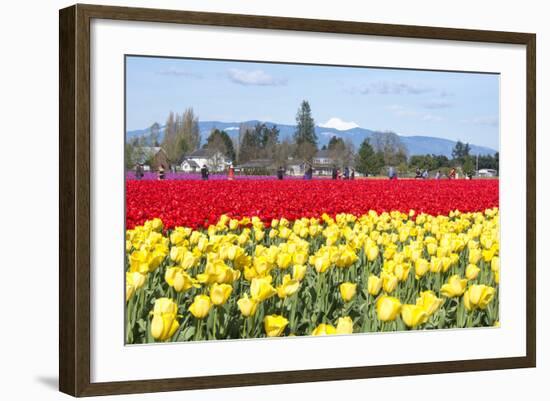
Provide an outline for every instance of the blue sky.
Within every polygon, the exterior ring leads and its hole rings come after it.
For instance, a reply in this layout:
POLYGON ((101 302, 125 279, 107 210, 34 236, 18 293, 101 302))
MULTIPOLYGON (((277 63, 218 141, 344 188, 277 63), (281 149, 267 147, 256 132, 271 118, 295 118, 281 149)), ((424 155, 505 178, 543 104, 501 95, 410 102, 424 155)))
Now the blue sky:
POLYGON ((232 122, 258 120, 294 125, 296 112, 303 98, 309 101, 316 124, 345 129, 357 126, 374 130, 390 130, 402 135, 425 135, 463 141, 499 149, 499 75, 490 74, 321 66, 143 57, 129 56, 126 61, 127 69, 127 130, 148 128, 155 121, 164 124, 169 111, 182 113, 186 108, 192 107, 201 120, 232 122))

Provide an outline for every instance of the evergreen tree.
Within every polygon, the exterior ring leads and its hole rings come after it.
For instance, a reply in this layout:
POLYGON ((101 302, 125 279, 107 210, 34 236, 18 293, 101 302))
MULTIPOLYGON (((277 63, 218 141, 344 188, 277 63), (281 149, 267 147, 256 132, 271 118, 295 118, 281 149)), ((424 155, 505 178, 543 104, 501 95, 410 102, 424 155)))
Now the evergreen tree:
POLYGON ((469 143, 465 143, 465 144, 460 141, 457 141, 452 151, 452 154, 453 160, 459 164, 464 164, 465 160, 470 154, 471 147, 470 147, 469 143))
POLYGON ((296 116, 297 127, 294 136, 294 140, 297 146, 297 155, 306 160, 310 160, 316 152, 318 139, 315 130, 315 123, 312 117, 311 109, 308 101, 304 100, 301 104, 296 116))
POLYGON ((334 136, 332 136, 328 144, 328 149, 331 150, 335 149, 337 146, 342 145, 344 144, 344 140, 342 138, 334 136))
POLYGON ((375 152, 375 151, 368 138, 361 143, 358 153, 356 157, 355 166, 356 170, 360 173, 367 175, 374 175, 379 174, 380 170, 384 165, 384 157, 382 152, 375 152))
POLYGON ((215 128, 210 134, 205 145, 206 148, 219 151, 232 161, 235 161, 236 156, 235 151, 233 147, 233 142, 229 135, 225 131, 221 131, 215 128))
POLYGON ((259 148, 259 142, 257 134, 257 129, 254 127, 250 127, 242 126, 239 134, 240 138, 239 153, 239 163, 244 163, 250 160, 258 158, 259 148))

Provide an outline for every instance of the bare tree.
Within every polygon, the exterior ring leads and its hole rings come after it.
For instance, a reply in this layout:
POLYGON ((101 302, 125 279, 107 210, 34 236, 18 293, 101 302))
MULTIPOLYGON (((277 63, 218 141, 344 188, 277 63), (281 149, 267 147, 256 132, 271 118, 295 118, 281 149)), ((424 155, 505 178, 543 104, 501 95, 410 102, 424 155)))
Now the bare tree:
POLYGON ((392 132, 375 132, 371 138, 371 143, 376 152, 382 152, 385 164, 391 166, 396 166, 407 161, 407 150, 405 146, 401 141, 398 135, 392 132))

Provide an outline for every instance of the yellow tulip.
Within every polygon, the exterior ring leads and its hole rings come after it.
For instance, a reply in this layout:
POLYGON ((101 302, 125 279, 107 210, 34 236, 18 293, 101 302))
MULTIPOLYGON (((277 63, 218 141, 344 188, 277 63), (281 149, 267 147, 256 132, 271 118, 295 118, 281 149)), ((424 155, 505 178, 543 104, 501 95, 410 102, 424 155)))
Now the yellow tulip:
POLYGON ((473 264, 469 264, 466 269, 465 275, 468 280, 473 280, 477 278, 479 274, 480 270, 480 269, 477 265, 473 264))
POLYGON ((291 265, 292 261, 292 255, 288 253, 279 253, 276 260, 277 266, 281 269, 286 269, 291 265))
POLYGON ((218 306, 224 304, 230 296, 232 292, 233 288, 230 284, 220 284, 214 283, 210 288, 210 298, 213 304, 218 306))
POLYGON ((442 285, 440 291, 442 295, 449 298, 461 296, 464 292, 466 288, 468 279, 461 279, 459 275, 454 275, 449 278, 447 283, 442 285))
POLYGON ((378 246, 374 245, 373 245, 366 248, 365 253, 368 261, 373 261, 377 259, 379 254, 379 250, 378 246))
POLYGON ((428 319, 429 315, 423 307, 416 305, 411 305, 407 304, 402 306, 401 311, 401 316, 405 324, 409 327, 415 327, 419 325, 424 324, 428 319))
POLYGON ((494 256, 491 261, 491 270, 495 273, 499 271, 500 269, 500 260, 498 256, 494 256))
POLYGON ((144 285, 146 279, 146 275, 139 272, 126 272, 126 302, 130 299, 136 291, 144 285))
POLYGON ((391 321, 395 320, 399 313, 401 308, 401 303, 397 298, 383 295, 378 300, 376 304, 377 315, 379 320, 384 321, 391 321))
POLYGON ((430 261, 430 272, 435 273, 440 273, 443 268, 443 262, 441 258, 436 257, 432 257, 430 261))
POLYGON ((437 297, 433 291, 424 291, 420 293, 420 296, 416 300, 416 305, 422 308, 426 311, 428 315, 432 315, 443 303, 443 299, 437 297))
POLYGON ((291 275, 287 274, 283 276, 282 284, 276 288, 279 298, 285 298, 292 295, 298 290, 300 285, 299 281, 292 279, 291 279, 291 275))
POLYGON ((396 289, 398 282, 398 280, 396 276, 390 273, 390 274, 383 272, 382 271, 381 277, 383 281, 383 288, 386 293, 390 293, 394 291, 396 289))
POLYGON ((240 277, 240 271, 231 268, 225 264, 223 260, 218 259, 207 262, 204 273, 197 274, 197 278, 199 282, 207 284, 217 283, 221 284, 222 283, 230 284, 236 280, 240 277))
POLYGON ((271 284, 271 278, 269 275, 268 277, 254 278, 252 280, 250 290, 252 298, 259 302, 261 302, 271 297, 277 293, 275 289, 271 284))
POLYGON ((255 240, 258 242, 262 241, 264 239, 265 235, 265 231, 261 230, 256 230, 255 228, 254 232, 255 240))
POLYGON ((174 262, 179 264, 182 260, 184 255, 187 250, 185 247, 181 246, 172 246, 170 250, 170 259, 174 262))
POLYGON ((175 302, 168 298, 160 298, 155 300, 153 311, 153 317, 151 323, 151 335, 155 340, 164 341, 168 340, 175 332, 179 326, 177 319, 177 312, 178 308, 175 302))
POLYGON ((329 256, 328 252, 325 252, 320 255, 311 257, 315 268, 318 273, 324 273, 329 267, 331 263, 330 254, 329 256))
POLYGON ((394 273, 394 275, 397 277, 398 281, 405 281, 408 277, 411 267, 409 263, 400 263, 395 266, 394 273))
POLYGON ((206 295, 196 295, 193 302, 190 306, 189 310, 193 316, 199 319, 205 318, 208 314, 212 305, 210 297, 206 295))
POLYGON ((353 332, 353 323, 352 319, 348 316, 344 317, 340 317, 338 320, 336 328, 336 334, 352 334, 353 332))
POLYGON ((296 265, 304 265, 306 264, 308 260, 308 256, 307 252, 295 252, 293 256, 293 263, 296 265))
POLYGON ((185 270, 189 269, 195 266, 199 260, 192 252, 185 252, 182 259, 181 258, 180 266, 185 270))
POLYGON ((334 326, 327 324, 321 323, 312 331, 311 335, 315 336, 319 336, 336 334, 336 329, 334 326))
POLYGON ((428 271, 430 267, 429 263, 426 259, 422 258, 417 258, 415 264, 415 274, 416 278, 419 278, 424 276, 428 271))
POLYGON ((470 249, 469 252, 469 263, 472 264, 477 264, 481 258, 482 254, 481 255, 481 250, 477 248, 473 249, 470 249))
POLYGON ((276 337, 281 335, 285 329, 288 324, 288 320, 282 316, 278 315, 269 315, 264 318, 264 327, 267 337, 276 337))
POLYGON ((350 246, 345 246, 342 250, 336 262, 336 265, 341 268, 344 268, 349 267, 358 260, 358 256, 356 254, 350 246))
POLYGON ((243 294, 245 295, 237 301, 237 304, 242 315, 246 317, 248 317, 254 315, 256 311, 258 303, 253 299, 249 298, 247 294, 243 294))
POLYGON ((303 280, 307 271, 307 266, 305 265, 298 265, 298 264, 293 266, 293 279, 299 281, 303 280))
POLYGON ((178 292, 186 291, 194 286, 197 287, 196 281, 180 267, 172 267, 166 269, 165 276, 165 281, 178 292))
POLYGON ((429 243, 426 245, 426 249, 429 255, 432 256, 436 254, 437 248, 437 244, 435 243, 429 243))
POLYGON ((355 297, 357 284, 355 283, 345 282, 341 284, 340 284, 339 288, 342 299, 346 302, 348 302, 355 297))
POLYGON ((383 280, 377 276, 371 274, 368 278, 367 287, 368 293, 373 296, 377 296, 380 291, 382 287, 382 282, 383 280))
POLYGON ((489 303, 493 300, 496 290, 492 287, 484 285, 471 285, 468 289, 464 294, 464 304, 467 310, 469 311, 476 308, 481 309, 485 309, 489 303))

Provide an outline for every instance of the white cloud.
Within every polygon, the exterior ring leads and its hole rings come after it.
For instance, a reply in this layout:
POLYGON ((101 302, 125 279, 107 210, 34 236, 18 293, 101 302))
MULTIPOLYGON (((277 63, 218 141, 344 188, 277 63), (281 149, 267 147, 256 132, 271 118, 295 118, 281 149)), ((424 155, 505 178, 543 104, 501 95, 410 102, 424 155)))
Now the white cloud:
POLYGON ((244 85, 271 86, 282 86, 287 84, 287 80, 274 77, 261 70, 250 70, 232 69, 228 69, 228 76, 231 81, 237 84, 244 85))
POLYGON ((331 128, 343 131, 359 127, 359 125, 354 122, 348 122, 344 121, 337 117, 334 117, 329 119, 326 123, 318 125, 320 126, 318 127, 327 128, 331 128))
POLYGON ((479 125, 486 126, 490 126, 494 127, 498 126, 499 122, 499 121, 498 117, 488 116, 482 116, 480 117, 476 117, 474 118, 461 120, 461 122, 469 124, 479 125))
POLYGON ((370 94, 387 95, 419 95, 435 91, 433 90, 435 89, 421 84, 411 83, 399 81, 381 81, 368 82, 368 84, 352 89, 352 92, 358 92, 366 95, 370 94))
POLYGON ((171 76, 182 77, 195 78, 199 79, 202 78, 202 75, 194 72, 183 69, 172 67, 156 72, 160 75, 171 76))

